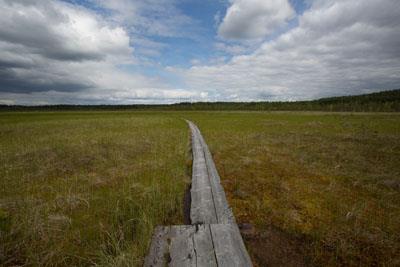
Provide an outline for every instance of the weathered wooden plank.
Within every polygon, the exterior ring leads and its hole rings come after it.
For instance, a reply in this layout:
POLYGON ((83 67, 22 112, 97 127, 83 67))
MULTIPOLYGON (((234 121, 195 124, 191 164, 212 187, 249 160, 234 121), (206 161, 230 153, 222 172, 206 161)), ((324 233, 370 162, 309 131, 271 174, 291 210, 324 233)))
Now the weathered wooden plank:
MULTIPOLYGON (((220 183, 220 178, 210 152, 206 143, 197 126, 190 122, 189 123, 190 127, 193 133, 193 138, 197 138, 200 143, 203 153, 204 161, 206 166, 208 179, 210 185, 213 198, 214 205, 216 217, 216 221, 212 221, 209 223, 235 223, 235 219, 226 199, 225 193, 223 188, 220 183)), ((197 177, 193 177, 193 182, 196 182, 197 177)))
POLYGON ((144 267, 186 266, 190 267, 195 266, 200 267, 217 266, 211 234, 210 225, 180 225, 178 226, 157 227, 153 236, 151 247, 145 261, 144 267))
POLYGON ((214 204, 214 202, 212 198, 212 194, 210 188, 209 190, 205 189, 206 190, 191 191, 191 198, 192 202, 190 211, 191 221, 194 224, 208 224, 217 222, 214 204))
MULTIPOLYGON (((215 173, 219 177, 216 171, 215 166, 211 157, 211 155, 208 151, 208 155, 206 153, 206 162, 208 169, 210 182, 213 194, 214 204, 215 209, 218 223, 236 223, 232 212, 228 204, 225 194, 224 190, 218 179, 216 179, 215 173), (212 164, 212 166, 209 165, 212 164)), ((203 149, 208 150, 208 148, 206 147, 203 149)))
POLYGON ((192 134, 193 166, 191 196, 191 209, 190 214, 193 225, 189 225, 161 227, 156 228, 149 253, 145 261, 145 266, 196 266, 200 267, 217 266, 252 266, 250 259, 245 247, 237 225, 232 212, 228 204, 223 188, 220 183, 220 178, 207 145, 199 130, 196 125, 188 121, 192 134))
MULTIPOLYGON (((233 214, 227 202, 224 190, 220 182, 220 178, 208 147, 200 131, 197 126, 190 122, 188 122, 192 132, 192 138, 199 141, 203 151, 204 161, 206 165, 208 180, 210 185, 218 224, 214 224, 210 225, 211 234, 214 245, 214 251, 216 255, 218 266, 253 266, 250 259, 241 236, 233 214)), ((202 212, 196 209, 194 212, 202 212)), ((194 177, 191 179, 195 179, 198 177, 194 177)), ((202 154, 197 152, 197 155, 202 154)))
POLYGON ((212 240, 210 226, 208 225, 198 225, 194 236, 194 241, 196 253, 197 265, 198 266, 212 267, 217 266, 217 264, 215 256, 214 248, 212 240))
POLYGON ((196 256, 193 238, 193 236, 196 230, 195 226, 189 225, 191 226, 175 226, 171 227, 170 240, 169 254, 171 259, 170 266, 195 267, 196 265, 196 256))
POLYGON ((214 246, 215 254, 217 259, 217 263, 219 267, 232 267, 237 266, 243 267, 252 266, 250 258, 245 247, 242 239, 237 229, 237 225, 233 224, 214 224, 210 226, 214 246))
POLYGON ((217 223, 217 216, 215 207, 214 202, 212 189, 209 177, 203 148, 201 143, 200 134, 196 129, 197 128, 193 123, 189 123, 192 133, 192 148, 193 154, 192 177, 191 198, 192 196, 191 205, 191 209, 190 216, 192 224, 217 223))
POLYGON ((170 232, 170 226, 157 226, 154 231, 150 248, 148 253, 145 259, 144 266, 147 267, 164 267, 168 263, 169 247, 167 240, 170 232))

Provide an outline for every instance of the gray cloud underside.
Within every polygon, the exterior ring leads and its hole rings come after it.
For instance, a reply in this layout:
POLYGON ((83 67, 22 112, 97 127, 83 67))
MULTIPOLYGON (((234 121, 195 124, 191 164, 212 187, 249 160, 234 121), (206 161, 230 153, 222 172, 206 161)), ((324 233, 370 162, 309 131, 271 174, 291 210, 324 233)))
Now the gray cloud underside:
MULTIPOLYGON (((150 35, 176 36, 190 30, 191 20, 174 7, 164 8, 175 0, 153 1, 112 1, 92 0, 115 12, 113 18, 105 18, 87 9, 53 0, 0 0, 0 103, 44 104, 49 103, 147 103, 175 102, 191 100, 286 100, 307 99, 326 96, 361 93, 385 89, 400 88, 400 6, 397 0, 309 0, 310 8, 298 17, 298 25, 273 40, 259 41, 251 47, 243 47, 234 42, 219 39, 216 48, 234 55, 230 60, 211 59, 209 63, 185 69, 168 67, 164 70, 183 82, 182 86, 171 85, 162 77, 150 77, 118 68, 122 64, 137 64, 132 44, 145 54, 162 56, 162 44, 151 41, 141 34, 145 32, 150 35), (130 26, 129 33, 119 23, 130 26), (163 18, 155 24, 157 14, 163 18)), ((254 8, 222 23, 229 23, 227 30, 218 32, 223 38, 245 39, 263 38, 281 26, 277 21, 286 24, 292 15, 289 8, 280 18, 261 28, 259 23, 268 19, 264 15, 261 19, 247 20, 246 14, 253 14, 254 8), (246 27, 238 27, 236 19, 246 21, 246 27)), ((267 0, 252 0, 249 2, 265 4, 267 0)), ((244 0, 234 0, 231 4, 244 3, 244 0)))
POLYGON ((38 54, 51 59, 71 61, 100 60, 105 56, 99 52, 87 51, 83 51, 78 47, 67 47, 65 37, 57 32, 54 25, 70 22, 70 18, 66 16, 62 13, 56 10, 56 7, 47 1, 42 1, 39 5, 39 1, 5 1, 9 5, 4 7, 0 20, 2 27, 0 27, 0 40, 14 44, 23 46, 26 52, 33 54, 38 54), (17 12, 22 6, 31 11, 29 15, 17 12))
POLYGON ((0 91, 0 100, 4 102, 45 103, 61 103, 66 102, 87 103, 91 99, 94 103, 103 102, 131 102, 133 98, 141 101, 147 99, 151 100, 185 97, 186 91, 169 89, 158 79, 124 71, 119 69, 119 64, 135 64, 135 59, 132 55, 133 49, 130 45, 130 37, 124 29, 87 9, 58 1, 42 0, 16 1, 0 0, 0 25, 0 91))
POLYGON ((132 66, 137 64, 131 43, 137 44, 145 53, 156 53, 163 45, 144 38, 131 39, 128 31, 142 30, 154 34, 161 30, 166 37, 182 33, 181 26, 190 22, 188 17, 179 13, 173 6, 169 7, 173 0, 141 2, 127 1, 94 1, 115 13, 110 17, 101 15, 80 6, 54 0, 0 0, 0 56, 0 103, 46 104, 51 103, 109 103, 160 102, 174 102, 180 99, 186 100, 200 95, 200 93, 169 86, 165 81, 157 77, 149 77, 120 68, 121 65, 132 66), (158 14, 163 14, 157 24, 152 23, 158 14), (147 12, 154 12, 150 18, 144 18, 147 12), (138 9, 138 14, 129 12, 138 9))
POLYGON ((74 74, 63 71, 62 65, 71 62, 98 61, 103 60, 105 56, 101 51, 92 51, 80 49, 78 45, 68 47, 72 40, 66 40, 64 35, 57 32, 57 25, 64 25, 71 22, 69 17, 62 12, 57 10, 57 7, 51 1, 16 1, 3 1, 0 17, 0 67, 0 92, 13 92, 24 93, 50 91, 72 91, 77 92, 94 86, 87 80, 82 80, 82 78, 74 74))

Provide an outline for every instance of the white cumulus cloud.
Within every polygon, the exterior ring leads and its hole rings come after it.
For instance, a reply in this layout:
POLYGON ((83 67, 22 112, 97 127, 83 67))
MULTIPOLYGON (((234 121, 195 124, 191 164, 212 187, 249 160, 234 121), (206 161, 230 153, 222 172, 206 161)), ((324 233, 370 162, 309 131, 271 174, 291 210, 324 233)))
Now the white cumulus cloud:
MULTIPOLYGON (((195 96, 201 94, 181 89, 174 89, 170 87, 160 78, 148 76, 129 71, 129 67, 134 66, 135 60, 131 43, 135 43, 125 28, 83 7, 53 0, 0 0, 0 97, 1 103, 33 104, 56 103, 133 103, 137 101, 146 102, 168 102, 195 96)), ((144 46, 149 47, 157 45, 138 39, 144 46)))
POLYGON ((194 66, 187 70, 180 70, 181 75, 185 77, 188 87, 197 88, 208 88, 209 95, 218 99, 233 100, 286 100, 307 99, 335 95, 363 93, 385 89, 394 89, 400 87, 400 6, 397 0, 351 0, 330 0, 322 1, 316 0, 309 9, 299 19, 299 25, 274 40, 265 42, 252 53, 245 55, 237 55, 225 64, 202 66, 194 66))
POLYGON ((289 0, 232 0, 231 5, 227 10, 226 14, 221 23, 218 30, 218 34, 222 37, 228 39, 235 39, 239 40, 246 39, 254 39, 263 38, 272 33, 279 28, 286 24, 286 22, 295 16, 295 12, 288 1, 289 0))
POLYGON ((88 8, 58 0, 0 0, 0 103, 31 104, 60 103, 90 104, 109 103, 166 103, 193 100, 287 100, 308 99, 336 95, 363 93, 380 90, 400 88, 400 6, 398 0, 307 0, 310 6, 296 19, 289 30, 283 26, 296 15, 287 0, 231 0, 225 16, 219 24, 218 37, 210 41, 210 45, 218 53, 208 56, 195 55, 189 67, 162 66, 163 54, 164 44, 148 36, 167 38, 195 32, 193 20, 178 9, 178 0, 87 0, 95 5, 88 8), (139 55, 148 55, 160 58, 158 62, 144 61, 139 55))

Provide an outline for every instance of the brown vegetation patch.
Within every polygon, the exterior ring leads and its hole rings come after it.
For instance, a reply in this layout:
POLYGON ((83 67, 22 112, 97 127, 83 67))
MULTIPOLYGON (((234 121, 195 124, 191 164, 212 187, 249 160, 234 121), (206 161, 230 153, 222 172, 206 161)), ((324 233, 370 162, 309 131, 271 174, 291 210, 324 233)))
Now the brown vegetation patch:
POLYGON ((400 193, 398 187, 400 176, 400 116, 384 114, 357 115, 353 114, 295 113, 220 113, 207 117, 195 116, 194 121, 199 125, 212 152, 230 204, 239 223, 251 223, 257 231, 254 238, 249 238, 244 234, 246 243, 255 262, 262 266, 310 265, 325 266, 396 266, 400 261, 400 223, 400 193), (264 251, 273 251, 272 256, 264 251), (290 257, 285 261, 286 253, 290 257), (399 122, 394 124, 393 119, 399 122))
POLYGON ((259 231, 253 230, 253 233, 249 234, 249 230, 245 230, 241 229, 241 233, 249 249, 250 254, 254 261, 254 266, 259 267, 265 266, 278 267, 282 266, 293 267, 311 266, 310 262, 305 258, 306 250, 308 246, 304 240, 303 242, 300 238, 296 238, 280 230, 273 227, 268 227, 270 228, 259 231))

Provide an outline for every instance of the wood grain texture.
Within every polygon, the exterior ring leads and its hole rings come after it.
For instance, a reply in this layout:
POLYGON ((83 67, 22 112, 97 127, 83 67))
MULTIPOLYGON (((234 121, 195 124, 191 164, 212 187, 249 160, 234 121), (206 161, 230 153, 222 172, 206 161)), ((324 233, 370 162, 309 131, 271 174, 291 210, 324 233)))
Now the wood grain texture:
POLYGON ((167 259, 169 252, 169 246, 167 241, 170 230, 170 226, 156 226, 152 239, 150 249, 145 259, 144 264, 145 267, 164 267, 168 263, 169 259, 167 259))
MULTIPOLYGON (((193 122, 188 122, 192 132, 192 143, 196 146, 196 152, 193 151, 193 158, 195 159, 197 154, 204 158, 205 166, 206 171, 207 169, 207 174, 201 174, 203 175, 207 175, 208 179, 207 178, 208 183, 211 188, 212 198, 216 215, 216 219, 209 222, 203 222, 206 223, 235 223, 235 219, 226 199, 225 193, 220 183, 220 178, 210 152, 206 143, 197 126, 192 123, 193 122), (203 152, 197 152, 200 148, 203 152)), ((197 183, 197 177, 193 176, 192 179, 192 183, 197 183)), ((203 165, 203 158, 201 162, 203 165)))
POLYGON ((197 266, 196 259, 196 254, 194 244, 193 236, 196 230, 194 226, 190 225, 188 226, 175 226, 171 227, 170 236, 169 235, 170 241, 169 252, 171 260, 170 262, 170 266, 177 266, 188 267, 193 266, 193 267, 197 266))
POLYGON ((212 267, 217 265, 211 233, 210 225, 185 225, 175 226, 157 227, 154 234, 150 250, 145 260, 144 266, 149 267, 180 266, 194 267, 195 266, 208 266, 212 267))
POLYGON ((211 233, 210 225, 198 225, 196 229, 197 230, 194 236, 194 241, 196 253, 197 262, 197 266, 208 266, 212 267, 217 266, 217 261, 215 255, 214 247, 212 238, 211 233))
POLYGON ((210 226, 214 247, 215 254, 217 259, 217 264, 222 267, 245 266, 252 266, 251 260, 244 245, 242 238, 236 224, 212 224, 210 226))
POLYGON ((216 223, 218 222, 212 188, 209 175, 201 139, 201 135, 196 126, 190 122, 189 124, 192 134, 192 143, 193 159, 192 170, 191 205, 191 218, 192 224, 205 224, 216 223))
POLYGON ((191 202, 190 218, 192 225, 171 226, 157 227, 153 236, 152 243, 148 254, 145 260, 144 266, 148 267, 153 266, 196 266, 200 267, 217 266, 241 266, 248 267, 253 266, 244 244, 234 217, 226 199, 225 193, 220 183, 220 178, 207 145, 197 126, 191 122, 187 121, 191 130, 192 136, 193 166, 192 171, 191 202))
MULTIPOLYGON (((203 179, 204 184, 208 180, 208 184, 211 188, 212 199, 215 210, 216 220, 210 225, 211 235, 212 238, 218 266, 252 266, 250 258, 248 254, 232 211, 227 201, 224 190, 220 182, 220 178, 210 151, 198 127, 193 123, 188 120, 188 123, 192 133, 192 145, 196 147, 196 151, 193 151, 193 159, 197 156, 202 157, 201 164, 205 163, 207 172, 207 174, 202 173, 201 175, 207 175, 208 179, 203 179), (198 151, 201 149, 202 153, 198 151)), ((197 206, 193 207, 192 204, 193 213, 200 212, 199 217, 202 217, 201 211, 197 210, 197 206)), ((192 180, 192 184, 197 183, 198 177, 193 175, 192 180)), ((192 194, 192 198, 198 196, 192 194)), ((207 195, 207 201, 209 198, 207 195)))

